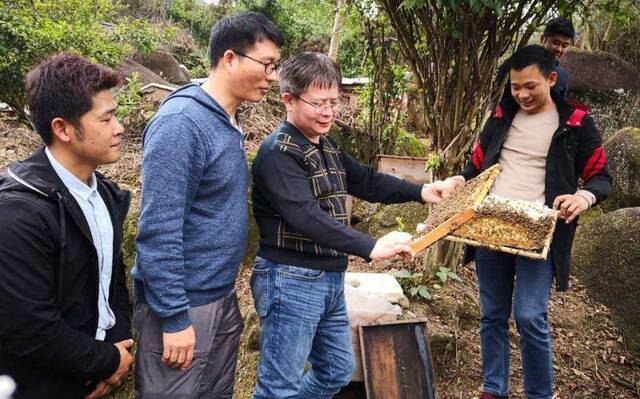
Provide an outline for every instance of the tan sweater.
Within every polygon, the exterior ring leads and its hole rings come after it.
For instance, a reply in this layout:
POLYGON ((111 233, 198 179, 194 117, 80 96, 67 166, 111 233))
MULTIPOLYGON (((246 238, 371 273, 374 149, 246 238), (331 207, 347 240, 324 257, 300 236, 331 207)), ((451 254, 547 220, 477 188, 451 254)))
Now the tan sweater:
POLYGON ((553 135, 559 125, 559 116, 555 105, 550 110, 535 114, 529 114, 519 109, 512 123, 500 154, 499 162, 503 170, 498 176, 492 189, 492 193, 503 197, 533 201, 544 203, 545 199, 545 177, 546 159, 553 135))

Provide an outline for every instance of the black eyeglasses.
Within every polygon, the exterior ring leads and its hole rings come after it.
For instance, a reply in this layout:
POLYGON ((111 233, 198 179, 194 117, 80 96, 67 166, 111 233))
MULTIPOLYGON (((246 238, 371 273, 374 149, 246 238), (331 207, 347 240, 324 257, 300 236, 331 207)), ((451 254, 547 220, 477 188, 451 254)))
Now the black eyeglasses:
POLYGON ((294 96, 303 102, 313 107, 316 114, 321 114, 327 110, 331 110, 334 114, 339 115, 342 111, 342 105, 339 101, 335 103, 330 103, 317 104, 306 100, 299 96, 294 96))
POLYGON ((265 63, 261 61, 251 57, 241 52, 237 51, 234 50, 235 53, 243 57, 245 57, 258 63, 264 66, 265 68, 265 73, 266 75, 270 75, 275 71, 276 71, 279 65, 276 63, 265 63))

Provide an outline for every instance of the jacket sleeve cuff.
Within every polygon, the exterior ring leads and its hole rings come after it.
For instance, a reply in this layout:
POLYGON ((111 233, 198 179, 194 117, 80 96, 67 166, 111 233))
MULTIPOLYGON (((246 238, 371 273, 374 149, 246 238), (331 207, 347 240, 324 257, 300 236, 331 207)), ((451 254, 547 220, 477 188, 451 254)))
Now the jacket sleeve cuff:
POLYGON ((118 349, 114 344, 105 342, 103 343, 106 344, 110 347, 109 349, 112 353, 112 354, 108 362, 105 366, 105 372, 99 376, 99 379, 104 380, 108 379, 117 371, 120 364, 120 353, 118 349))
POLYGON ((368 237, 368 241, 363 243, 362 248, 362 252, 356 255, 358 255, 364 259, 366 263, 371 262, 371 260, 370 255, 374 248, 376 244, 377 240, 371 237, 368 237))
POLYGON ((576 192, 576 195, 578 195, 584 198, 589 202, 589 207, 593 206, 596 202, 596 196, 591 192, 587 190, 581 189, 576 192))
POLYGON ((402 190, 406 197, 410 200, 418 202, 423 204, 425 203, 422 198, 422 191, 423 185, 412 183, 407 181, 403 181, 402 190))
POLYGON ((162 329, 164 333, 172 333, 181 331, 187 329, 191 324, 190 318, 187 310, 185 310, 176 314, 162 319, 162 329))
POLYGON ((463 177, 464 177, 465 181, 467 181, 475 177, 478 173, 478 172, 475 168, 470 162, 463 170, 459 175, 463 177))

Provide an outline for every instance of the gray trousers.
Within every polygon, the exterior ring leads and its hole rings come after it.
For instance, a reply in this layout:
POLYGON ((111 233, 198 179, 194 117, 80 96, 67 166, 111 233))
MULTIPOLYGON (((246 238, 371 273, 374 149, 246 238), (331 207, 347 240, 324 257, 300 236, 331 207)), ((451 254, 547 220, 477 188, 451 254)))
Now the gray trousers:
POLYGON ((186 370, 172 368, 162 363, 161 359, 163 351, 161 322, 144 303, 135 303, 134 316, 136 328, 138 332, 135 365, 135 398, 190 398, 213 399, 232 398, 239 339, 243 326, 235 289, 231 293, 213 303, 189 309, 189 314, 196 336, 196 343, 192 365, 186 370))

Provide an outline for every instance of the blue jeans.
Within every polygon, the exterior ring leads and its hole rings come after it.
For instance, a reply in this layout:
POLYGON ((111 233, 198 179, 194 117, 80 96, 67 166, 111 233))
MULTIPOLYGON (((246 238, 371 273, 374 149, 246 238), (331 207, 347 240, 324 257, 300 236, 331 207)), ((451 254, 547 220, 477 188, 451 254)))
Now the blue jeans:
POLYGON ((549 295, 553 277, 553 264, 551 259, 543 260, 534 260, 519 256, 482 249, 478 249, 476 255, 476 266, 479 283, 481 310, 481 323, 480 334, 484 381, 484 391, 496 396, 507 396, 509 391, 509 365, 510 361, 509 320, 512 310, 519 334, 524 382, 524 389, 528 399, 552 399, 552 358, 551 343, 547 315, 549 295))
POLYGON ((251 280, 251 287, 257 313, 260 319, 260 358, 258 363, 256 388, 253 395, 254 399, 271 399, 300 398, 317 399, 330 398, 350 381, 354 366, 350 329, 344 295, 344 272, 329 272, 275 263, 257 256, 251 280), (313 366, 305 375, 304 367, 307 360, 313 366))

